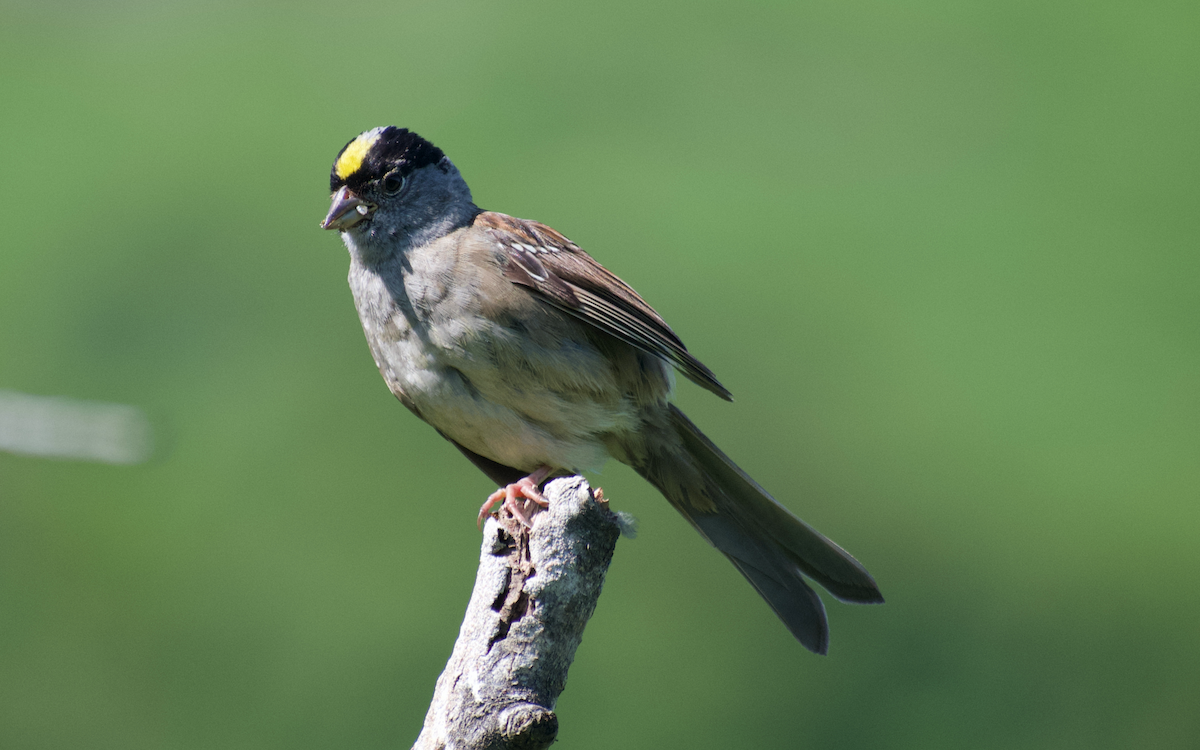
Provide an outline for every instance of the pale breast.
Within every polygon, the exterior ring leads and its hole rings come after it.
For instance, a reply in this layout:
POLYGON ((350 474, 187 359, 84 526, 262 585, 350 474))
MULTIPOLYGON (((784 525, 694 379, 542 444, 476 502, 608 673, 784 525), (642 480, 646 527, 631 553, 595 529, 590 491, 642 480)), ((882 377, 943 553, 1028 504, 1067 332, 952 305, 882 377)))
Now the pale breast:
POLYGON ((510 286, 487 256, 464 258, 464 253, 486 252, 486 247, 462 247, 453 235, 408 256, 406 264, 388 268, 351 267, 350 282, 364 329, 378 368, 395 395, 424 419, 468 449, 509 466, 530 471, 543 464, 569 469, 599 468, 607 458, 603 435, 638 429, 637 406, 618 381, 609 357, 598 349, 586 327, 510 286))

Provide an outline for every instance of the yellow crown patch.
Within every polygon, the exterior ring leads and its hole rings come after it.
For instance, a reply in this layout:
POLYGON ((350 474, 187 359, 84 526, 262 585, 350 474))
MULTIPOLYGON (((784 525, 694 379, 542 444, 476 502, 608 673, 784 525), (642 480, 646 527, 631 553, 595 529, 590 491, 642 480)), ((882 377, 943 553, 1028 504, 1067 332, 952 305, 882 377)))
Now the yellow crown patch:
POLYGON ((339 179, 344 180, 359 170, 364 160, 384 129, 380 127, 363 133, 347 146, 337 160, 335 167, 335 173, 339 179))

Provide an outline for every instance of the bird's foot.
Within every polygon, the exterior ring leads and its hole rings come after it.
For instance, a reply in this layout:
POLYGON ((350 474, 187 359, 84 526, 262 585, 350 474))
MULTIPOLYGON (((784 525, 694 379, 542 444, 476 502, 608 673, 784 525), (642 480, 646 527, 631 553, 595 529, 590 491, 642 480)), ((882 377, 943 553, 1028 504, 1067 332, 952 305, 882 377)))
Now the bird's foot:
POLYGON ((527 527, 531 527, 533 516, 543 508, 548 507, 548 502, 538 489, 538 485, 545 480, 552 470, 549 466, 542 466, 529 475, 492 493, 480 509, 477 525, 482 526, 483 520, 492 510, 496 503, 503 501, 502 507, 507 508, 518 521, 527 527))

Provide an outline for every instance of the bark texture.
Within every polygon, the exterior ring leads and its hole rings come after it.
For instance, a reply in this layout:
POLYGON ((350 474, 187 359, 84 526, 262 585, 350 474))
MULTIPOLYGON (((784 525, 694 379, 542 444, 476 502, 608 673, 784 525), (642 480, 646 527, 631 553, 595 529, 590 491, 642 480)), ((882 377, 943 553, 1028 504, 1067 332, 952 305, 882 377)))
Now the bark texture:
POLYGON ((550 507, 534 516, 532 529, 525 529, 503 510, 501 520, 487 519, 475 587, 452 656, 438 681, 424 727, 414 747, 422 750, 531 749, 548 747, 557 736, 558 722, 553 710, 587 622, 594 610, 623 522, 603 501, 597 501, 586 481, 578 476, 553 480, 544 491, 550 507))

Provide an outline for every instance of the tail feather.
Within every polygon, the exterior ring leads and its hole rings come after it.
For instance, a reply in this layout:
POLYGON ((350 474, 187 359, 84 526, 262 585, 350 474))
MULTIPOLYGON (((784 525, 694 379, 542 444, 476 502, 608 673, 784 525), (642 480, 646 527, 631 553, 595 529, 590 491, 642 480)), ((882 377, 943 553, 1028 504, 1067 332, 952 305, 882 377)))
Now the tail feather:
POLYGON ((828 628, 823 604, 802 576, 814 579, 840 600, 853 603, 880 603, 884 600, 872 577, 852 556, 783 507, 718 449, 681 411, 671 405, 663 441, 647 441, 648 455, 633 467, 657 487, 711 544, 727 556, 763 597, 797 639, 813 652, 825 653, 828 645, 828 628))
POLYGON ((804 647, 818 654, 826 654, 828 650, 829 632, 824 605, 817 593, 798 576, 784 582, 779 581, 776 576, 745 564, 735 557, 726 553, 727 557, 755 588, 793 635, 804 647))

